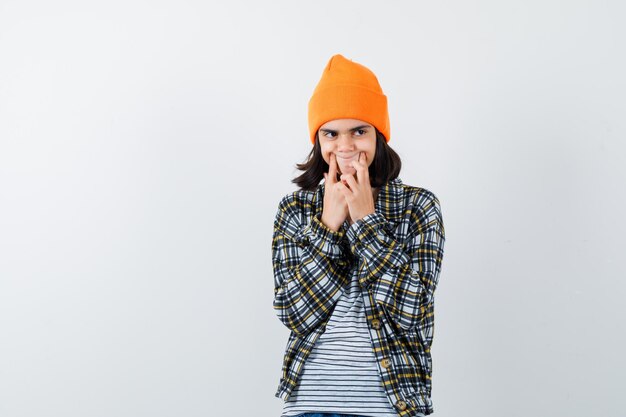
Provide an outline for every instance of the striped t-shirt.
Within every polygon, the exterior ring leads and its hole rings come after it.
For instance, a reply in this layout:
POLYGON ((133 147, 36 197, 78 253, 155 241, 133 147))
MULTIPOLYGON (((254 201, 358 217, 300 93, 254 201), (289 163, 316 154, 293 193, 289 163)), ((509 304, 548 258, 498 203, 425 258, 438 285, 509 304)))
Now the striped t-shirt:
MULTIPOLYGON (((320 335, 304 365, 299 383, 284 403, 281 417, 295 416, 307 412, 321 412, 381 417, 398 417, 398 414, 390 402, 384 391, 372 348, 361 291, 355 271, 353 268, 350 286, 345 288, 334 309, 324 332, 320 335)), ((425 415, 417 413, 418 417, 425 415)))

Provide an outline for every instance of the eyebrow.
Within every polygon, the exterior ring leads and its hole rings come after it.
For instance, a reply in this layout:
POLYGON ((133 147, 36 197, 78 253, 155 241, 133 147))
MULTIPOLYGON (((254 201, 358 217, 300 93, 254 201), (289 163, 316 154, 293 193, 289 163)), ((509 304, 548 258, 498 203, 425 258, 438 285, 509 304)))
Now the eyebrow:
MULTIPOLYGON (((349 129, 350 132, 352 132, 366 128, 370 128, 372 126, 370 125, 362 125, 349 129)), ((321 128, 320 131, 330 133, 337 133, 337 130, 328 129, 324 128, 321 128)))

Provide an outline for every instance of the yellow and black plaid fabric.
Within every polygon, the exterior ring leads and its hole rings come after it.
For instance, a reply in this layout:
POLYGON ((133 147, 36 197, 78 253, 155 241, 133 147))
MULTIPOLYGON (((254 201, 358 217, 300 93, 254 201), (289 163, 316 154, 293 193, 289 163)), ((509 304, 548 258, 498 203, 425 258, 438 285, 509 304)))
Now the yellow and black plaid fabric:
POLYGON ((274 296, 273 307, 279 319, 291 331, 285 351, 280 382, 275 396, 286 400, 296 385, 303 366, 317 339, 323 332, 337 301, 346 287, 350 273, 355 267, 361 287, 372 344, 383 386, 391 403, 402 417, 433 413, 431 394, 432 363, 430 350, 434 332, 434 297, 443 258, 445 234, 440 204, 435 194, 427 189, 403 184, 399 177, 382 185, 375 206, 375 211, 351 225, 346 220, 338 232, 329 229, 321 221, 323 206, 324 182, 314 191, 296 190, 281 199, 274 223, 272 246, 272 258, 274 278, 274 296))

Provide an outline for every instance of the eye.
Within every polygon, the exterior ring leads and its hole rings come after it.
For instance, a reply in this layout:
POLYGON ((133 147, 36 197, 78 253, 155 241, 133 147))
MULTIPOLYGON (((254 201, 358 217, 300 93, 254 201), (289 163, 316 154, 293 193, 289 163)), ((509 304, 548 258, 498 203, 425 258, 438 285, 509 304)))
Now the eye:
POLYGON ((360 129, 354 132, 358 135, 356 136, 359 136, 364 135, 366 132, 366 130, 362 129, 360 129))
POLYGON ((322 135, 329 138, 332 138, 336 136, 336 133, 334 132, 324 131, 326 132, 322 132, 322 135))

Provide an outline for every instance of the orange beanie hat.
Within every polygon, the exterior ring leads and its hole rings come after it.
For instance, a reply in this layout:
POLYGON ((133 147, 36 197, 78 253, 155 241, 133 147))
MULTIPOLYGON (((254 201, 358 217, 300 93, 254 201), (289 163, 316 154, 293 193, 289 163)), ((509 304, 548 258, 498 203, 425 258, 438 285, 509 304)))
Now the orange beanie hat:
POLYGON ((315 144, 315 135, 321 125, 332 120, 346 118, 362 120, 373 125, 384 135, 388 143, 390 139, 390 128, 387 104, 387 98, 384 94, 374 73, 364 66, 347 59, 340 54, 332 56, 325 68, 321 78, 308 104, 308 120, 311 142, 315 144))

